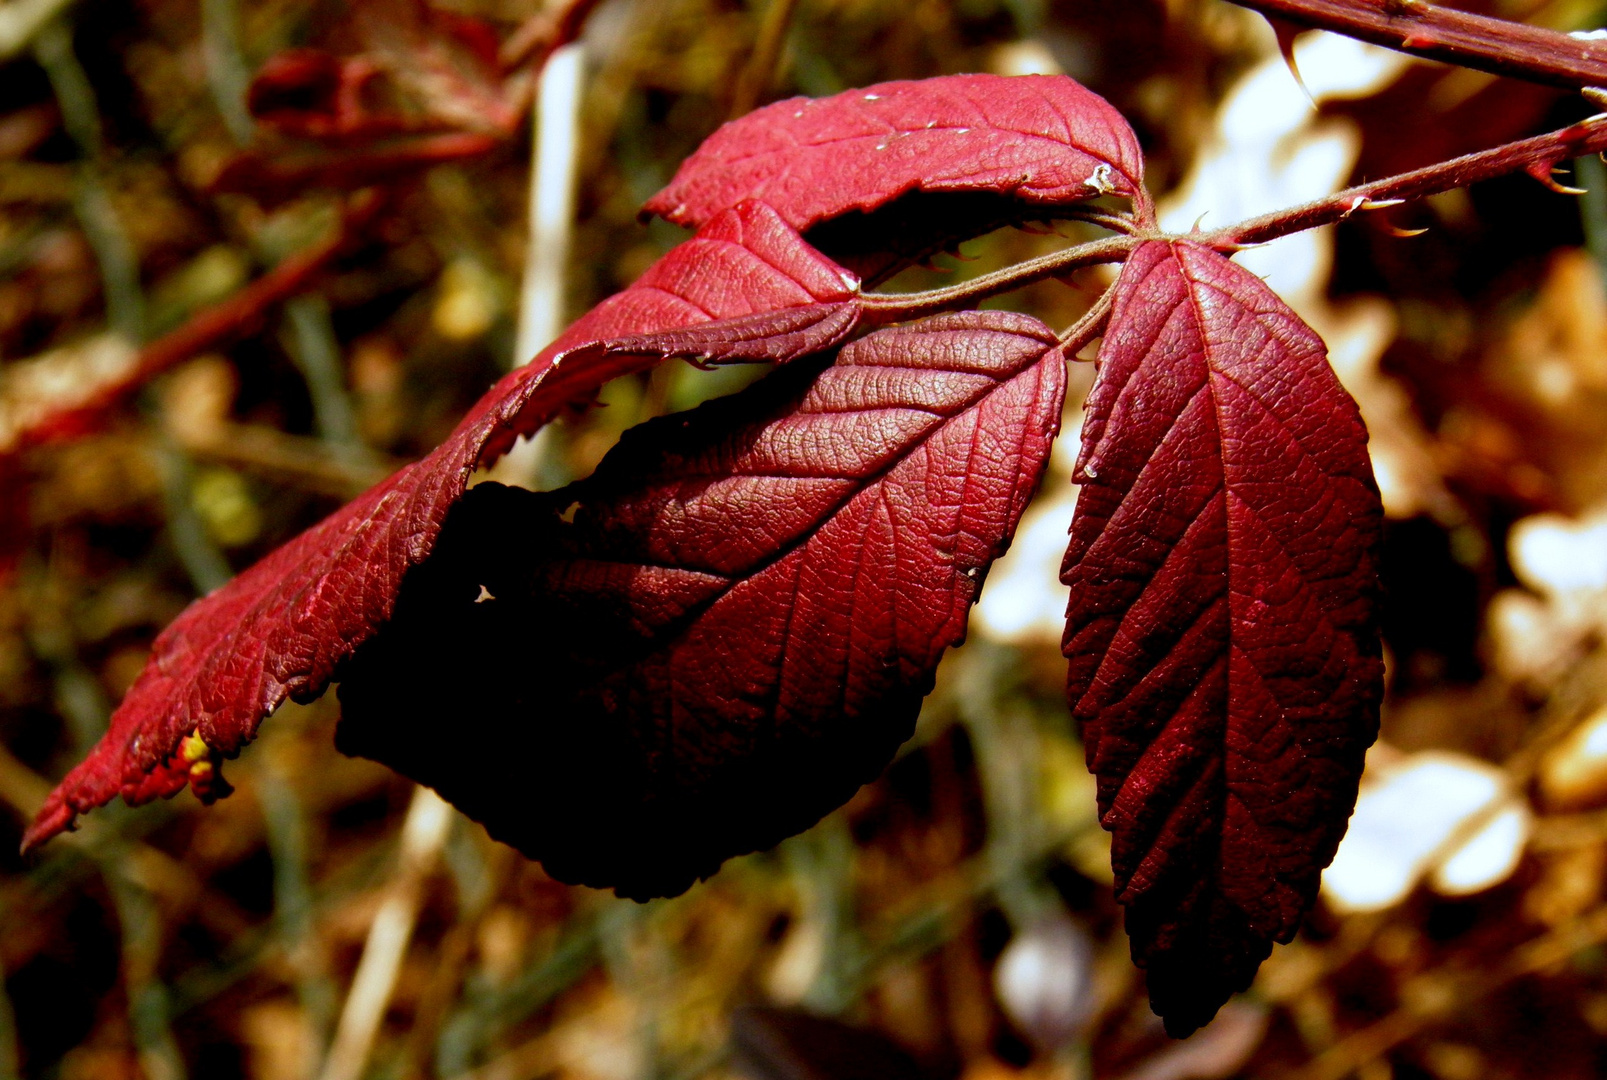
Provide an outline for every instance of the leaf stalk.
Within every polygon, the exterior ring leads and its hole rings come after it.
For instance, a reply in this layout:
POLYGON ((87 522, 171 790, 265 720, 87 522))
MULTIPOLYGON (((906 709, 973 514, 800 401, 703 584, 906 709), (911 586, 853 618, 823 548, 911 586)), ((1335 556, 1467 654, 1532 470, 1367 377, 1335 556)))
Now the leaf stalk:
POLYGON ((900 294, 868 293, 861 298, 862 321, 867 324, 875 325, 917 318, 936 313, 973 306, 985 299, 1088 266, 1123 261, 1143 240, 1155 238, 1142 235, 1122 235, 1073 247, 1032 259, 955 285, 927 291, 900 294))

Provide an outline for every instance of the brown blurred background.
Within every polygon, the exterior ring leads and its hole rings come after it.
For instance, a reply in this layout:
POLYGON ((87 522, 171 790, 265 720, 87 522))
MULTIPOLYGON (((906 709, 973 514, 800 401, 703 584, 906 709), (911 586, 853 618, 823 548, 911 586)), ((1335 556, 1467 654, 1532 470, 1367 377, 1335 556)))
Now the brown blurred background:
MULTIPOLYGON (((1607 165, 1576 162, 1577 198, 1517 177, 1446 195, 1244 256, 1320 330, 1367 417, 1390 518, 1385 559, 1391 692, 1354 827, 1301 939, 1275 951, 1255 987, 1188 1042, 1166 1041, 1129 962, 1087 777, 1061 696, 1055 572, 1073 497, 1068 468, 1089 365, 1079 365, 1056 466, 1008 561, 995 569, 967 645, 947 657, 915 738, 883 777, 810 832, 726 868, 682 897, 643 906, 557 883, 399 776, 332 750, 336 700, 283 708, 229 772, 238 792, 207 810, 190 795, 134 810, 114 805, 28 860, 14 854, 24 821, 97 736, 159 629, 189 602, 438 440, 492 380, 572 316, 630 281, 684 234, 635 210, 722 119, 773 98, 960 71, 1065 71, 1113 100, 1140 133, 1169 224, 1216 223, 1569 122, 1588 112, 1580 98, 1308 37, 1296 49, 1308 101, 1257 16, 1211 0, 603 0, 536 93, 532 67, 564 30, 563 10, 512 0, 444 0, 433 10, 379 0, 12 0, 0 5, 0 1038, 0 1077, 688 1080, 1328 1077, 1593 1077, 1607 1068, 1607 165), (531 219, 532 168, 577 192, 531 219), (548 135, 533 166, 531 99, 548 135)), ((675 364, 614 384, 517 463, 547 485, 587 473, 623 428, 738 387, 754 373, 675 364)), ((1071 227, 990 235, 889 287, 955 281, 1067 243, 1071 227)), ((1095 277, 1038 285, 1000 301, 1063 328, 1097 295, 1095 277)), ((1572 32, 1607 21, 1597 2, 1505 0, 1463 6, 1572 32)), ((442 716, 443 738, 482 738, 481 717, 442 716)))

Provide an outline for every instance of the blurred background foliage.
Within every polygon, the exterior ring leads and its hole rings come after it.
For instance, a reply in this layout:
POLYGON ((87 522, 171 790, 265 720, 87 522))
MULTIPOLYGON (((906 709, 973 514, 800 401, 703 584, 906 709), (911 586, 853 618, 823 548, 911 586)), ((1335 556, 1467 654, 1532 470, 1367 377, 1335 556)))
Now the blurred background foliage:
MULTIPOLYGON (((1576 162, 1577 198, 1513 177, 1243 255, 1321 331, 1368 420, 1386 506, 1390 696, 1353 828, 1300 940, 1275 952, 1254 988, 1186 1043, 1166 1041, 1129 962, 1088 777, 1061 696, 1056 568, 1074 495, 1068 476, 1090 365, 1078 365, 1054 469, 898 761, 840 812, 773 851, 738 860, 682 897, 643 906, 559 884, 401 777, 331 749, 336 700, 284 707, 230 772, 237 794, 204 811, 193 799, 101 811, 33 859, 14 854, 24 821, 99 734, 158 630, 189 602, 435 442, 536 334, 625 285, 684 234, 635 210, 722 119, 773 98, 960 71, 1067 72, 1113 100, 1140 133, 1169 228, 1228 220, 1561 124, 1585 114, 1579 98, 1308 36, 1296 48, 1308 100, 1257 17, 1214 0, 605 0, 588 13, 570 82, 544 82, 537 115, 579 120, 541 165, 577 188, 553 238, 530 244, 532 67, 563 33, 563 12, 519 0, 444 0, 433 10, 377 0, 12 0, 0 5, 0 999, 0 1076, 647 1080, 1078 1077, 1587 1077, 1607 1069, 1607 166, 1576 162), (264 63, 357 56, 367 69, 307 67, 247 94, 264 63), (320 113, 340 77, 353 79, 345 110, 320 113)), ((597 407, 556 424, 533 465, 547 485, 587 473, 624 427, 735 388, 754 373, 674 364, 607 386, 597 407)), ((1069 227, 992 234, 889 287, 953 281, 1066 243, 1069 227)), ((1495 0, 1463 6, 1570 31, 1598 27, 1607 13, 1581 0, 1495 0)), ((1063 327, 1088 306, 1102 280, 1093 274, 1000 300, 1063 327)), ((442 738, 487 739, 481 716, 441 716, 442 738)))

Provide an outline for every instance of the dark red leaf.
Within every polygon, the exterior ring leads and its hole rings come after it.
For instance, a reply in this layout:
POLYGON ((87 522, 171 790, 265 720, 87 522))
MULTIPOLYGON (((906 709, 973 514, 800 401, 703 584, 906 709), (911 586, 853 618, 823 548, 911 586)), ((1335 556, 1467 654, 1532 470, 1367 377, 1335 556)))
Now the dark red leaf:
POLYGON ((28 540, 29 519, 28 479, 17 460, 14 456, 0 455, 0 588, 8 587, 28 540))
POLYGON ((860 277, 867 290, 881 284, 905 268, 926 261, 939 254, 956 252, 960 243, 998 229, 1037 218, 1055 218, 1056 207, 1030 207, 1006 195, 983 192, 921 192, 917 190, 869 212, 851 211, 825 221, 805 231, 807 242, 860 277))
POLYGON ((219 756, 231 756, 252 737, 260 720, 290 696, 304 701, 322 692, 340 663, 390 616, 403 575, 430 553, 447 510, 461 495, 472 472, 502 454, 518 434, 532 432, 570 401, 591 395, 605 380, 679 352, 722 358, 782 361, 828 346, 850 332, 857 318, 857 281, 809 247, 765 205, 750 202, 725 213, 646 272, 634 286, 593 309, 532 363, 495 385, 436 452, 400 471, 214 593, 192 604, 155 642, 151 659, 115 713, 108 734, 53 793, 24 838, 28 848, 69 826, 76 815, 122 794, 131 803, 175 793, 193 776, 215 776, 219 756), (692 328, 716 320, 735 320, 699 334, 692 328))
POLYGON ((922 1068, 900 1044, 881 1032, 820 1016, 801 1009, 743 1006, 731 1014, 731 1045, 736 1072, 753 1080, 930 1080, 933 1073, 922 1068))
POLYGON ((452 129, 511 134, 519 112, 511 103, 497 60, 498 41, 487 23, 415 0, 359 0, 349 6, 341 37, 355 38, 361 51, 345 56, 320 48, 291 48, 267 58, 247 91, 247 106, 255 119, 269 129, 295 137, 340 143, 410 131, 452 129))
POLYGON ((977 74, 878 84, 820 99, 794 98, 765 107, 719 128, 681 167, 670 184, 643 208, 678 224, 697 225, 744 198, 762 198, 800 231, 852 211, 872 211, 909 192, 983 192, 1008 196, 1030 206, 1059 206, 1109 193, 1133 197, 1141 192, 1142 156, 1135 136, 1122 116, 1102 98, 1065 76, 1007 77, 977 74))
POLYGON ((250 113, 266 131, 323 144, 310 150, 282 140, 254 146, 232 157, 208 187, 215 192, 246 193, 272 203, 297 197, 313 186, 345 190, 403 179, 436 164, 485 154, 513 134, 522 110, 498 66, 496 36, 483 21, 435 8, 419 0, 361 0, 349 6, 349 30, 363 50, 355 55, 341 55, 319 48, 292 48, 268 58, 246 93, 250 113))
POLYGON ((733 855, 766 847, 814 822, 879 772, 909 733, 943 650, 960 641, 985 571, 1006 545, 1045 465, 1064 397, 1064 357, 1052 332, 1026 316, 990 312, 947 315, 873 334, 844 347, 831 367, 801 361, 741 394, 631 431, 587 481, 545 496, 482 484, 463 501, 442 550, 405 593, 396 617, 354 660, 342 683, 341 749, 376 758, 429 785, 557 876, 639 898, 677 893, 733 855))
POLYGON ((1147 970, 1152 1005, 1176 1036, 1205 1023, 1231 994, 1246 987, 1274 941, 1290 941, 1311 903, 1353 808, 1365 750, 1375 737, 1382 686, 1376 583, 1381 511, 1359 412, 1330 370, 1321 340, 1250 272, 1195 244, 1156 242, 1141 246, 1124 267, 1083 430, 1079 498, 1063 575, 1072 590, 1064 648, 1070 661, 1069 696, 1097 782, 1102 824, 1113 833, 1113 867, 1135 961, 1147 970))

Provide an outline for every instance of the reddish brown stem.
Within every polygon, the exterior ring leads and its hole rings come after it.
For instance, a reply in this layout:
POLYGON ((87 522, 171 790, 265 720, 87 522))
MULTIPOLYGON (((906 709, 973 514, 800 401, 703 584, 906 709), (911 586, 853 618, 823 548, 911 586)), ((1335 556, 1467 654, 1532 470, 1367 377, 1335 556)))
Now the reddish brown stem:
POLYGON ((1607 86, 1607 40, 1587 39, 1514 22, 1447 9, 1421 0, 1231 0, 1241 6, 1307 27, 1329 30, 1426 59, 1442 61, 1489 72, 1567 88, 1607 86))
MULTIPOLYGON (((358 206, 345 212, 339 227, 320 243, 283 259, 275 267, 227 299, 196 313, 187 322, 142 348, 133 376, 137 386, 185 359, 256 329, 268 310, 302 292, 352 240, 357 231, 372 218, 380 199, 369 195, 360 199, 358 206)), ((114 394, 125 393, 127 388, 115 388, 114 394)))
POLYGON ((15 432, 8 445, 0 449, 0 465, 8 454, 78 433, 95 425, 109 412, 158 375, 197 354, 221 346, 256 329, 271 308, 306 290, 319 274, 347 247, 379 210, 383 199, 372 191, 358 197, 343 213, 341 223, 326 240, 291 256, 229 298, 196 313, 188 321, 140 349, 136 362, 116 380, 94 388, 84 395, 15 432))
MULTIPOLYGON (((1307 204, 1262 215, 1213 232, 1192 234, 1186 238, 1227 252, 1342 220, 1359 211, 1375 209, 1524 170, 1542 183, 1556 188, 1549 172, 1561 160, 1607 150, 1607 116, 1599 116, 1553 132, 1460 157, 1447 162, 1357 186, 1307 204)), ((1149 230, 1072 247, 952 286, 920 293, 864 295, 864 323, 876 325, 972 306, 987 298, 1091 265, 1124 261, 1137 245, 1147 240, 1179 238, 1164 233, 1149 230)))
POLYGON ((1226 248, 1254 244, 1341 220, 1360 210, 1380 208, 1375 204, 1425 196, 1524 170, 1545 185, 1556 187, 1550 172, 1559 161, 1607 150, 1607 117, 1599 116, 1553 132, 1460 157, 1447 162, 1357 186, 1301 206, 1262 215, 1206 235, 1202 241, 1226 248))
POLYGON ((235 157, 210 184, 211 193, 245 193, 274 204, 294 199, 312 188, 320 187, 351 191, 372 185, 393 183, 441 164, 482 156, 498 147, 504 138, 480 132, 454 131, 400 140, 378 146, 296 155, 264 150, 248 151, 235 157))
POLYGON ((982 300, 1045 279, 1062 276, 1091 265, 1123 261, 1147 236, 1126 235, 1084 244, 1023 262, 954 286, 914 293, 866 293, 862 299, 863 322, 869 325, 885 324, 973 306, 982 300))
POLYGON ((1103 335, 1114 305, 1116 289, 1113 283, 1099 297, 1085 314, 1061 335, 1061 347, 1068 360, 1080 360, 1078 353, 1091 342, 1103 335))

